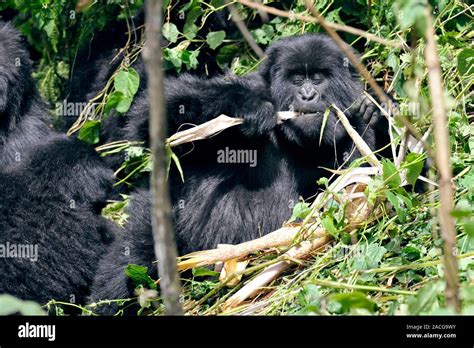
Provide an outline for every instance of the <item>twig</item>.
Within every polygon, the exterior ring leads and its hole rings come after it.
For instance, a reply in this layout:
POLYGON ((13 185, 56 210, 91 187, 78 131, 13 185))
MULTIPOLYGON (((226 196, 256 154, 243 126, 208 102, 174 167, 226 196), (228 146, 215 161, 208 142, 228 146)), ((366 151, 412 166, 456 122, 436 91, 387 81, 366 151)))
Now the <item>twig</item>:
POLYGON ((338 283, 338 282, 323 280, 317 279, 313 279, 311 283, 322 286, 344 289, 357 290, 367 291, 380 292, 391 293, 401 295, 407 295, 409 296, 416 295, 416 292, 404 290, 402 290, 372 286, 353 284, 338 283))
POLYGON ((429 83, 433 112, 434 135, 435 145, 435 158, 439 175, 439 180, 440 206, 438 211, 439 223, 444 242, 444 246, 445 276, 447 284, 445 294, 447 304, 459 313, 460 311, 460 304, 458 295, 459 287, 458 264, 454 252, 456 245, 456 233, 454 220, 450 213, 454 207, 453 188, 451 184, 452 176, 450 142, 450 138, 444 101, 441 67, 437 53, 437 46, 431 13, 427 10, 426 19, 427 17, 425 60, 428 71, 429 83))
POLYGON ((233 21, 241 33, 244 38, 248 43, 257 56, 261 59, 265 57, 265 53, 258 45, 254 39, 252 35, 242 19, 235 6, 231 4, 229 0, 226 0, 226 3, 230 4, 228 8, 230 12, 232 21, 233 21))
MULTIPOLYGON (((312 17, 280 10, 275 8, 263 5, 259 3, 246 0, 236 0, 241 4, 246 6, 252 8, 281 17, 292 19, 296 19, 300 20, 304 22, 315 23, 320 23, 317 19, 312 17)), ((368 33, 362 30, 352 27, 335 23, 327 23, 327 25, 335 30, 350 33, 359 36, 363 37, 368 40, 380 43, 384 45, 399 48, 406 49, 406 45, 391 40, 387 40, 376 35, 368 33)))
POLYGON ((330 105, 336 110, 336 114, 344 127, 346 131, 352 139, 355 145, 361 154, 363 156, 367 158, 367 160, 372 166, 382 168, 380 163, 374 154, 372 150, 358 133, 354 129, 347 118, 344 114, 335 104, 330 105))
POLYGON ((150 105, 150 135, 151 151, 153 159, 153 165, 150 184, 152 193, 152 227, 155 253, 158 259, 158 269, 160 277, 160 287, 167 315, 182 315, 182 309, 179 299, 181 289, 179 277, 176 266, 177 250, 171 220, 171 208, 168 187, 166 167, 166 148, 165 143, 167 124, 165 104, 162 62, 160 42, 162 23, 162 8, 161 1, 147 0, 146 5, 146 35, 148 39, 143 54, 148 74, 148 86, 150 105))

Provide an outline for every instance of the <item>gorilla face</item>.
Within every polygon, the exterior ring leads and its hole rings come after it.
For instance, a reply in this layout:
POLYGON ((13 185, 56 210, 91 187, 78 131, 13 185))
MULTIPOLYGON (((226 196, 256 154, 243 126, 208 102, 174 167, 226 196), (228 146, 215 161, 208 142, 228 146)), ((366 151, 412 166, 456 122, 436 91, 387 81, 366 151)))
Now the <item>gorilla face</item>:
MULTIPOLYGON (((268 59, 263 65, 261 73, 270 85, 272 97, 278 111, 294 111, 298 113, 297 117, 281 125, 280 129, 288 140, 302 146, 318 146, 324 115, 328 107, 333 103, 343 111, 354 102, 362 92, 362 86, 355 77, 355 73, 348 60, 330 38, 316 34, 307 34, 301 36, 285 38, 279 41, 267 50, 268 59)), ((338 119, 332 111, 327 120, 322 139, 323 144, 333 144, 346 135, 342 125, 338 124, 338 119)))

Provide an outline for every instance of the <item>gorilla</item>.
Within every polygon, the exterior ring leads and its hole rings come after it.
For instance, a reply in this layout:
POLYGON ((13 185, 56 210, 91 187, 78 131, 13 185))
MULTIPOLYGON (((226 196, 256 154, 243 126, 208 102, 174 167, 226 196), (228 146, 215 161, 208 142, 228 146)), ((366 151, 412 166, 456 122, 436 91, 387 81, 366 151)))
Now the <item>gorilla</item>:
MULTIPOLYGON (((333 103, 344 111, 352 125, 374 151, 387 139, 386 132, 378 132, 385 126, 380 112, 369 104, 363 93, 364 88, 346 57, 328 37, 315 33, 281 39, 266 50, 267 58, 257 72, 243 77, 227 76, 207 79, 186 75, 165 80, 169 134, 174 133, 189 124, 201 124, 222 114, 245 119, 243 124, 226 130, 210 139, 182 145, 177 150, 185 178, 184 184, 177 173, 170 173, 170 191, 173 207, 173 222, 180 254, 212 248, 220 244, 236 244, 256 238, 279 228, 290 216, 293 205, 302 197, 310 201, 318 191, 317 180, 328 173, 322 168, 336 168, 361 155, 355 149, 353 143, 334 113, 330 112, 323 130, 323 120, 326 109, 333 103), (277 111, 295 111, 299 116, 280 124, 277 120, 277 111)), ((123 272, 127 264, 138 264, 148 267, 156 279, 150 216, 150 198, 147 190, 139 190, 132 196, 129 213, 130 219, 124 231, 112 245, 101 263, 93 285, 91 301, 132 297, 134 287, 123 272)), ((123 137, 127 139, 148 141, 148 101, 145 93, 140 95, 124 119, 123 137)), ((97 308, 100 313, 112 315, 119 307, 112 305, 97 308)))
POLYGON ((26 300, 33 300, 43 304, 52 299, 77 303, 85 303, 100 258, 112 240, 114 227, 99 214, 113 185, 113 173, 102 162, 94 150, 77 140, 72 139, 51 129, 47 109, 35 87, 31 74, 31 63, 18 33, 11 25, 0 22, 0 275, 0 293, 8 293, 26 300))

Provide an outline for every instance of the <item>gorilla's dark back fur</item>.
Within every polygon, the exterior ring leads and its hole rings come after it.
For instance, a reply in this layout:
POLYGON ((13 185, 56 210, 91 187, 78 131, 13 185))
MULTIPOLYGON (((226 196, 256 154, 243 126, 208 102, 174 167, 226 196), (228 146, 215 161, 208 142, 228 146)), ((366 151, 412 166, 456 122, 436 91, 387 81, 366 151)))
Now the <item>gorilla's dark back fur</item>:
POLYGON ((0 243, 5 250, 24 248, 30 246, 37 249, 37 260, 32 261, 22 255, 7 253, 0 258, 0 293, 9 293, 24 299, 37 301, 43 303, 51 299, 84 303, 100 257, 112 239, 112 226, 99 214, 112 187, 113 173, 102 162, 93 149, 79 141, 70 139, 65 135, 53 131, 49 125, 48 112, 35 87, 31 74, 31 65, 18 33, 10 25, 0 22, 0 243))
POLYGON ((22 46, 21 37, 11 25, 0 23, 0 141, 0 168, 11 164, 16 160, 21 160, 21 156, 26 154, 38 144, 48 138, 52 133, 50 127, 46 108, 38 94, 31 75, 31 64, 27 52, 22 46))

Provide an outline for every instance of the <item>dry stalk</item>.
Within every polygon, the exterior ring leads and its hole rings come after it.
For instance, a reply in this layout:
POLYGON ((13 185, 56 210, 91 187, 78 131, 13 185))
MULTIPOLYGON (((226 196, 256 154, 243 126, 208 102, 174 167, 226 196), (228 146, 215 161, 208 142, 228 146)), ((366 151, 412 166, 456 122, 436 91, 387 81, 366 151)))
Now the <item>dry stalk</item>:
POLYGON ((428 69, 429 85, 433 111, 434 134, 435 146, 435 158, 439 175, 439 180, 440 206, 438 212, 439 222, 442 236, 444 240, 444 250, 445 276, 447 284, 445 294, 447 304, 459 313, 460 311, 458 265, 456 257, 454 253, 456 245, 456 233, 454 220, 450 213, 454 207, 454 194, 452 184, 452 177, 450 139, 448 127, 444 98, 441 67, 437 53, 437 44, 434 31, 431 13, 427 12, 427 19, 425 57, 426 65, 428 69))

